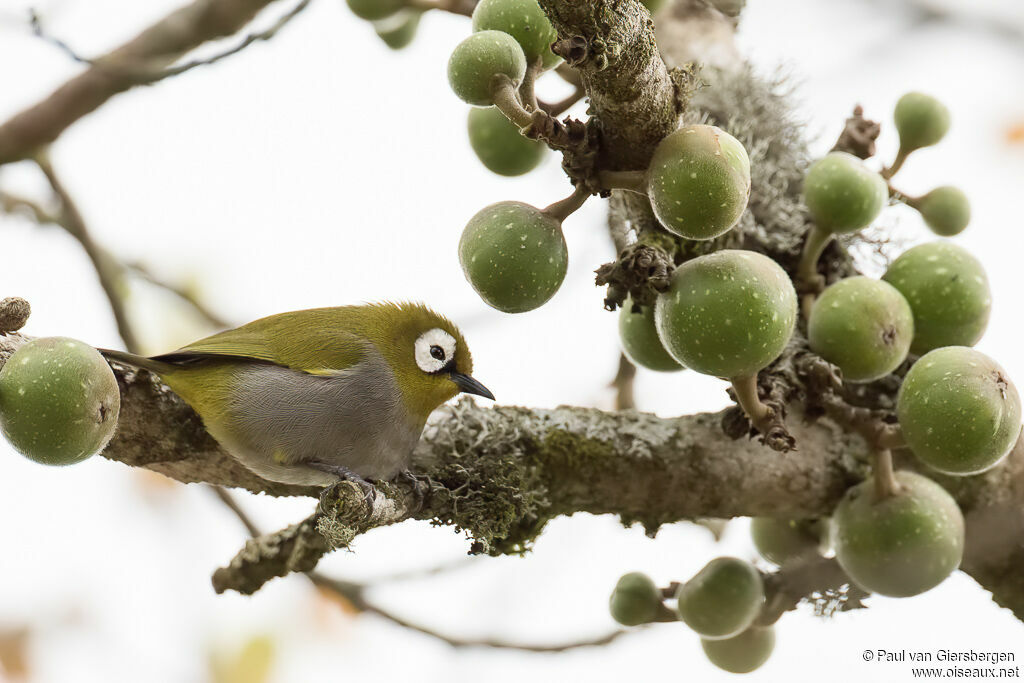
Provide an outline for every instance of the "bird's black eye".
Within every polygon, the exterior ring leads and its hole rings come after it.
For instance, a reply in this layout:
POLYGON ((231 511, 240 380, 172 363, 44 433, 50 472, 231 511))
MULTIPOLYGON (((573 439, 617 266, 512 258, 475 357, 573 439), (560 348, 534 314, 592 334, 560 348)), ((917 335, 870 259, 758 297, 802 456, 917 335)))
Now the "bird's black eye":
POLYGON ((445 352, 441 347, 433 344, 430 348, 430 355, 434 358, 440 361, 445 361, 445 352))

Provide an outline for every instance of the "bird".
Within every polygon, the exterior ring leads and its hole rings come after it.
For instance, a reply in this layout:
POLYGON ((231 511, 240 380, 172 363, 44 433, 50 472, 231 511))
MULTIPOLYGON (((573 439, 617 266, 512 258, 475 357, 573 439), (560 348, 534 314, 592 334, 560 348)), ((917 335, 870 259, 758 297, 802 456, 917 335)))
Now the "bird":
POLYGON ((105 358, 151 371, 197 412, 209 433, 233 457, 261 478, 280 483, 326 488, 346 479, 358 484, 372 504, 374 480, 391 480, 400 475, 410 476, 411 456, 431 412, 461 392, 494 399, 493 394, 472 376, 472 358, 464 338, 454 323, 422 304, 390 302, 303 310, 276 314, 196 341, 172 352, 150 357, 101 348, 105 358))

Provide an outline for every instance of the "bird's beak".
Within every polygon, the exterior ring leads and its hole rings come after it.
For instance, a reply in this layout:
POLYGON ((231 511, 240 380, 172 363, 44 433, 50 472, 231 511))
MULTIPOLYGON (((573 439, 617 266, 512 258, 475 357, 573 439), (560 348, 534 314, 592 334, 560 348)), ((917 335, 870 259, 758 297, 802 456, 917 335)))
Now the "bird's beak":
POLYGON ((496 400, 492 393, 482 384, 471 376, 454 371, 450 373, 451 380, 457 385, 461 392, 478 395, 492 400, 496 400))

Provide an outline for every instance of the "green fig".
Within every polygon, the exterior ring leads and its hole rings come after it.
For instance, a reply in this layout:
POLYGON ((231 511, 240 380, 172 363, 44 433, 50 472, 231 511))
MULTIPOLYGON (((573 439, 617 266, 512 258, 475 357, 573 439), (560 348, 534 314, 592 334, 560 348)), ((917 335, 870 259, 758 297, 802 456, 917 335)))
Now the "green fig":
POLYGON ((647 174, 648 193, 655 216, 668 231, 688 239, 709 240, 726 232, 738 222, 747 204, 750 191, 750 163, 746 150, 738 140, 719 128, 708 125, 690 125, 682 128, 665 137, 656 148, 650 162, 647 174))
POLYGON ((725 15, 731 17, 738 17, 746 5, 746 0, 711 0, 711 4, 720 12, 725 15))
POLYGON ((627 298, 621 307, 618 324, 621 344, 625 354, 634 364, 652 370, 664 372, 678 371, 684 368, 665 349, 657 333, 654 316, 654 306, 635 306, 630 298, 627 298))
POLYGON ((871 479, 849 489, 837 507, 832 518, 833 528, 832 538, 838 562, 854 582, 866 591, 892 597, 908 597, 923 593, 938 585, 960 565, 964 546, 964 520, 956 501, 938 484, 919 474, 901 471, 895 474, 898 490, 893 496, 879 496, 871 479))
POLYGON ((374 23, 374 28, 379 38, 391 49, 398 50, 405 48, 414 41, 423 12, 416 9, 403 9, 392 16, 374 23))
POLYGON ((505 201, 488 206, 476 214, 467 224, 459 244, 459 258, 466 278, 485 302, 496 309, 509 313, 525 312, 537 308, 549 300, 558 291, 567 271, 568 253, 560 222, 537 208, 521 202, 505 201))
POLYGON ((701 639, 701 645, 710 662, 719 668, 731 673, 742 674, 749 673, 759 668, 771 657, 775 643, 774 626, 762 626, 754 625, 733 638, 713 640, 701 639))
POLYGON ((900 291, 886 282, 860 276, 843 279, 828 287, 814 303, 808 321, 808 338, 811 349, 823 358, 839 367, 845 380, 853 382, 867 382, 881 378, 895 370, 906 358, 914 335, 913 314, 910 306, 900 291))
POLYGON ((944 137, 950 126, 950 114, 948 109, 934 97, 918 92, 911 92, 902 96, 897 102, 894 113, 895 125, 900 137, 900 156, 920 148, 935 145, 944 137))
POLYGON ((370 21, 375 21, 383 19, 395 14, 406 6, 406 0, 346 0, 351 11, 359 18, 370 21))
POLYGON ((120 395, 117 382, 108 364, 95 349, 79 341, 64 337, 37 338, 21 346, 0 369, 0 430, 15 449, 33 461, 49 465, 67 465, 80 462, 101 451, 114 434, 120 405, 120 395))
POLYGON ((789 520, 761 517, 751 519, 751 536, 758 553, 767 560, 779 566, 798 560, 814 556, 818 554, 821 541, 819 529, 820 524, 819 520, 789 520))
POLYGON ((868 169, 860 159, 845 152, 832 152, 811 165, 805 177, 803 192, 805 202, 815 224, 821 229, 830 233, 852 233, 867 227, 878 216, 888 200, 888 188, 884 179, 879 174, 868 169))
POLYGON ((763 581, 759 572, 748 562, 732 557, 720 557, 714 559, 692 578, 680 587, 677 593, 677 609, 681 620, 701 636, 710 639, 729 638, 739 634, 750 626, 759 613, 765 600, 763 581))
POLYGON ((525 137, 515 125, 497 108, 471 108, 468 117, 468 131, 471 147, 485 167, 497 174, 505 176, 516 176, 524 174, 536 168, 544 158, 547 148, 544 143, 525 137))
POLYGON ((507 33, 518 41, 525 55, 527 64, 533 64, 538 58, 542 59, 543 68, 548 69, 557 65, 562 59, 551 51, 551 45, 558 40, 557 32, 536 0, 480 0, 472 14, 472 26, 474 31, 495 30, 507 33))
POLYGON ((937 348, 948 346, 972 346, 980 340, 988 324, 991 308, 991 296, 988 279, 980 262, 964 249, 949 242, 937 241, 916 246, 906 251, 892 263, 883 278, 901 292, 910 304, 914 317, 914 337, 910 352, 920 355, 937 348))
POLYGON ((669 289, 658 297, 654 313, 658 334, 668 352, 683 365, 700 373, 729 379, 756 374, 779 356, 791 337, 797 317, 797 296, 788 275, 777 263, 762 254, 740 250, 721 250, 686 261, 673 272, 669 289))
POLYGON ((613 618, 619 623, 626 626, 633 626, 653 622, 662 610, 663 602, 661 592, 654 583, 647 575, 637 572, 632 572, 622 576, 617 583, 610 597, 610 611, 613 618))
POLYGON ((910 205, 917 209, 928 226, 935 234, 948 237, 961 233, 967 226, 970 220, 970 204, 965 194, 956 187, 948 186, 941 186, 910 202, 910 205))
POLYGON ((930 352, 919 359, 908 372, 898 394, 897 415, 906 442, 917 457, 930 466, 944 473, 959 475, 975 474, 992 467, 1010 452, 1021 431, 1021 404, 1019 394, 1003 368, 984 354, 968 347, 944 347, 930 352))
POLYGON ((518 42, 509 34, 499 31, 488 30, 474 33, 460 43, 453 52, 448 62, 448 78, 452 89, 459 98, 472 105, 486 107, 494 104, 493 91, 496 80, 499 75, 507 76, 515 87, 519 86, 524 78, 527 65, 524 53, 518 42))

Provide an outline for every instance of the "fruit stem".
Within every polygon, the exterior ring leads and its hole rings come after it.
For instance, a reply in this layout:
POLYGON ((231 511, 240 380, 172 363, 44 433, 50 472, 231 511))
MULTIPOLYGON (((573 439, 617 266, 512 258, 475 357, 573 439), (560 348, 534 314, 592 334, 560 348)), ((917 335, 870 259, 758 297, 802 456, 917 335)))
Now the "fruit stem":
POLYGON ((874 469, 873 473, 876 497, 880 499, 890 497, 897 494, 900 490, 900 486, 896 480, 894 474, 891 450, 887 448, 881 448, 874 452, 874 469))
POLYGON ((898 201, 902 202, 908 206, 920 212, 921 208, 920 208, 922 196, 910 196, 903 193, 898 190, 895 190, 894 198, 898 201))
POLYGON ((887 180, 894 176, 899 171, 909 155, 911 150, 906 150, 901 146, 893 163, 890 167, 884 168, 881 172, 882 177, 887 180))
POLYGON ((757 374, 735 377, 730 379, 738 403, 753 425, 761 434, 767 435, 770 427, 770 421, 773 415, 772 409, 761 401, 758 394, 757 381, 757 374))
POLYGON ((647 195, 647 175, 646 171, 633 170, 629 171, 623 171, 603 170, 598 173, 598 181, 601 187, 608 189, 619 189, 647 195))
POLYGON ((885 449, 906 448, 906 442, 899 424, 886 424, 878 429, 874 438, 874 444, 876 448, 885 449))
POLYGON ((542 213, 555 219, 560 223, 582 206, 590 196, 590 192, 582 184, 576 186, 571 194, 567 197, 561 200, 555 202, 543 209, 542 213))
POLYGON ((810 309, 814 302, 818 293, 824 288, 824 278, 818 273, 817 266, 823 252, 832 238, 832 234, 816 225, 814 225, 807 234, 797 272, 797 276, 804 294, 802 300, 802 310, 805 318, 809 316, 810 309))
POLYGON ((521 129, 525 129, 532 124, 533 118, 531 114, 522 104, 519 99, 519 94, 512 80, 506 74, 499 74, 495 78, 492 88, 492 94, 495 106, 513 123, 521 129))
POLYGON ((658 609, 658 613, 652 620, 650 623, 667 623, 679 621, 678 613, 673 609, 668 608, 665 604, 661 604, 658 609))
POLYGON ((535 87, 536 80, 543 69, 543 58, 539 56, 527 69, 522 83, 520 87, 520 97, 524 107, 529 111, 535 111, 539 109, 538 101, 536 96, 535 87))

